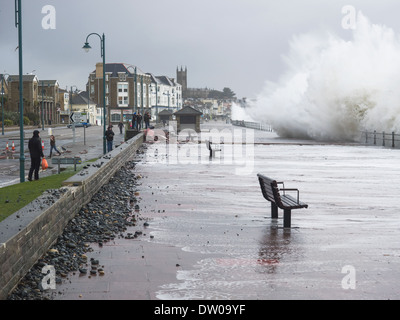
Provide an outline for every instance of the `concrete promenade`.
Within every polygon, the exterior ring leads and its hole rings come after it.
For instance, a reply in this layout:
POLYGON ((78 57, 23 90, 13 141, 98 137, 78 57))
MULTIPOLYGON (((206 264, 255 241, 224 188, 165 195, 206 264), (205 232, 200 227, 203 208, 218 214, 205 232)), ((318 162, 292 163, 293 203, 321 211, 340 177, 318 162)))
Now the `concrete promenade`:
POLYGON ((202 140, 214 130, 217 137, 223 133, 225 143, 214 159, 210 159, 204 143, 191 142, 167 146, 162 142, 148 145, 146 153, 137 156, 136 174, 142 177, 138 189, 140 200, 140 215, 150 221, 140 239, 116 239, 100 247, 93 245, 94 251, 87 256, 100 260, 106 273, 102 276, 87 276, 71 275, 50 294, 56 300, 114 299, 147 300, 168 299, 233 300, 308 299, 400 299, 400 223, 398 197, 400 193, 400 173, 397 169, 400 151, 375 147, 366 147, 353 144, 337 144, 281 139, 269 132, 249 131, 220 123, 203 124, 202 140), (308 209, 292 211, 292 228, 284 230, 281 211, 277 220, 270 219, 270 204, 263 199, 257 179, 257 172, 285 182, 285 188, 299 188, 300 200, 310 204, 308 209), (228 143, 230 134, 234 144, 228 143))

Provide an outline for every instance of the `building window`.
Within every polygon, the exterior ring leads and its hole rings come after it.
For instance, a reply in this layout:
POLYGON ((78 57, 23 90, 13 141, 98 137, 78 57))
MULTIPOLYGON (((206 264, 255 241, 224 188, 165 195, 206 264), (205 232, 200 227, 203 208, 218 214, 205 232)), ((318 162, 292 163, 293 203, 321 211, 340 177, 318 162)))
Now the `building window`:
POLYGON ((124 92, 127 93, 128 91, 128 83, 118 83, 118 92, 120 93, 124 92))
POLYGON ((121 106, 127 106, 128 104, 128 97, 124 96, 119 96, 118 99, 118 105, 121 106))
POLYGON ((116 114, 111 114, 111 121, 113 122, 117 122, 121 121, 121 115, 119 114, 114 113, 116 114))
POLYGON ((129 100, 128 93, 129 95, 128 88, 128 83, 124 82, 120 82, 117 86, 118 90, 118 106, 124 107, 129 105, 129 100))

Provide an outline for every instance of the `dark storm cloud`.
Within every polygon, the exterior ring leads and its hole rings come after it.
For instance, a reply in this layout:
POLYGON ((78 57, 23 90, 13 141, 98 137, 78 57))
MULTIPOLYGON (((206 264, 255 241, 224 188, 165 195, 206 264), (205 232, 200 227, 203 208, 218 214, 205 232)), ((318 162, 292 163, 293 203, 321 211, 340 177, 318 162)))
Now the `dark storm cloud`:
MULTIPOLYGON (((337 1, 305 0, 299 1, 285 0, 281 1, 259 0, 152 0, 117 0, 113 1, 95 0, 73 0, 69 1, 55 0, 22 0, 23 26, 24 74, 34 71, 40 79, 58 79, 62 87, 76 85, 83 89, 89 72, 93 70, 96 62, 101 61, 99 39, 91 36, 90 43, 94 50, 87 54, 81 49, 88 34, 94 32, 106 34, 106 61, 111 62, 123 62, 137 65, 142 71, 175 77, 176 66, 187 66, 189 87, 207 87, 220 90, 227 85, 240 97, 256 95, 262 88, 265 81, 276 79, 282 71, 281 55, 286 53, 289 41, 294 34, 325 28, 346 36, 346 31, 341 28, 342 6, 349 4, 362 11, 373 23, 386 24, 398 32, 400 24, 394 13, 399 11, 400 5, 395 1, 337 1), (42 23, 46 16, 41 10, 47 5, 53 6, 56 11, 55 29, 43 29, 42 23)), ((0 11, 0 72, 18 73, 17 31, 14 25, 14 0, 1 0, 0 11)))

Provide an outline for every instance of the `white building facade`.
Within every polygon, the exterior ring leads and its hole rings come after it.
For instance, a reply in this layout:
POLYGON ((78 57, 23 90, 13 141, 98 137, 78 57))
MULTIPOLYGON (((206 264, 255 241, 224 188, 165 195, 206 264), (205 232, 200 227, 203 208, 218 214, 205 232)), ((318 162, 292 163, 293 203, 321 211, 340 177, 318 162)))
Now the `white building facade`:
POLYGON ((164 76, 155 76, 150 73, 146 73, 151 77, 151 81, 149 93, 151 109, 152 120, 158 119, 158 113, 164 110, 169 110, 173 113, 181 109, 183 105, 182 92, 182 86, 175 81, 175 79, 164 76))

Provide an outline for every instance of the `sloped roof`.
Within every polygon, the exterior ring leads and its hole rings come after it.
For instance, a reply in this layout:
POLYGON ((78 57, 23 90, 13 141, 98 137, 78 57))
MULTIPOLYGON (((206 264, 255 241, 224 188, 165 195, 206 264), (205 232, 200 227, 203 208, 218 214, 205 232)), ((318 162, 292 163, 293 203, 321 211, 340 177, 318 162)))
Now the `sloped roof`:
POLYGON ((59 84, 57 80, 39 80, 39 85, 40 87, 43 83, 44 86, 59 86, 59 84))
POLYGON ((157 79, 163 84, 170 86, 174 86, 174 84, 170 79, 169 77, 165 76, 156 76, 157 79))
POLYGON ((171 110, 165 109, 163 110, 162 111, 157 114, 159 115, 172 115, 173 113, 171 110))
MULTIPOLYGON (((28 75, 23 75, 22 78, 23 81, 26 82, 38 81, 38 79, 36 75, 32 75, 30 74, 28 75)), ((7 80, 9 82, 15 82, 19 81, 19 75, 10 75, 7 80)))
MULTIPOLYGON (((128 64, 122 63, 106 63, 105 68, 105 72, 107 73, 111 73, 111 77, 118 77, 118 73, 122 72, 128 74, 128 76, 134 76, 135 72, 135 67, 136 69, 136 74, 142 75, 146 75, 145 74, 141 69, 136 66, 128 64)), ((95 73, 96 71, 95 70, 91 73, 95 73)))
MULTIPOLYGON (((72 94, 72 104, 75 105, 87 105, 88 103, 88 94, 86 91, 82 91, 82 92, 72 94)), ((96 104, 93 100, 89 100, 89 104, 96 104)))
POLYGON ((145 73, 150 76, 151 80, 152 83, 156 83, 157 84, 161 82, 157 79, 156 75, 155 77, 152 73, 145 73))
POLYGON ((174 113, 174 115, 199 115, 203 114, 203 113, 190 106, 187 106, 174 113))
POLYGON ((167 76, 156 76, 151 73, 145 73, 150 76, 152 83, 161 84, 173 87, 178 85, 180 84, 176 83, 174 79, 167 76))

